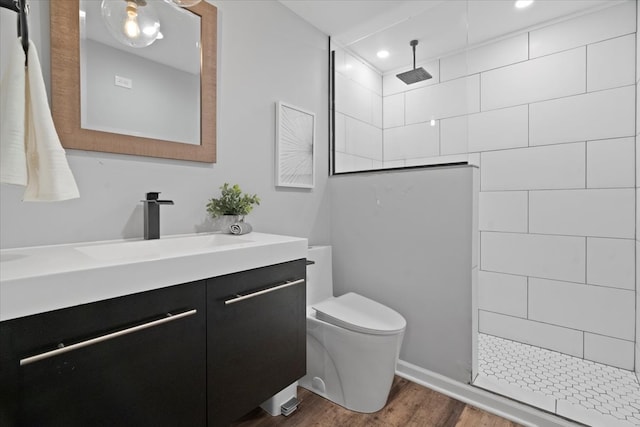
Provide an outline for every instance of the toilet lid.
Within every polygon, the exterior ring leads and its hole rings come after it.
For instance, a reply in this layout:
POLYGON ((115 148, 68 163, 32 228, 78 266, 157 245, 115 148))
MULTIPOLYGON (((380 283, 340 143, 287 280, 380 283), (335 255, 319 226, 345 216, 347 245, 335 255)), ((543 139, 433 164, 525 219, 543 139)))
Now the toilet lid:
POLYGON ((400 332, 406 327, 406 321, 400 314, 388 307, 355 293, 348 293, 338 297, 328 299, 313 305, 313 309, 316 310, 316 318, 321 320, 353 331, 377 335, 388 335, 400 332))

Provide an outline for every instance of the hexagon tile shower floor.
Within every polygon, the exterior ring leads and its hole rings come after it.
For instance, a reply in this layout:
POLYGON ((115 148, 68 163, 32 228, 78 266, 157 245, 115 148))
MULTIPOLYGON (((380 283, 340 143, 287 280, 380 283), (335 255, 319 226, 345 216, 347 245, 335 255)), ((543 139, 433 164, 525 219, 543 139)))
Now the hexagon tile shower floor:
POLYGON ((618 427, 640 426, 640 384, 634 372, 609 366, 560 353, 484 334, 478 334, 478 375, 474 382, 474 385, 562 416, 595 427, 618 427))

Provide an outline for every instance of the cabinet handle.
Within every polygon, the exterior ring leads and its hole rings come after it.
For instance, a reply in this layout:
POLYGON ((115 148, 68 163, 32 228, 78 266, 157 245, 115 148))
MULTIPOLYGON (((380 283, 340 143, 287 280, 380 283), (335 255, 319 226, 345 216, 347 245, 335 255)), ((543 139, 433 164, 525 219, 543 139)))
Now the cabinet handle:
POLYGON ((239 295, 234 298, 225 301, 225 305, 229 305, 264 294, 276 291, 278 290, 305 282, 305 279, 299 279, 294 281, 288 281, 280 285, 276 286, 266 289, 258 291, 245 295, 239 295))
POLYGON ((64 346, 57 349, 45 352, 29 357, 20 360, 20 366, 22 366, 68 352, 92 345, 135 332, 162 324, 170 322, 193 315, 197 313, 196 309, 186 311, 176 314, 167 313, 167 317, 153 321, 100 336, 73 344, 68 346, 64 346))

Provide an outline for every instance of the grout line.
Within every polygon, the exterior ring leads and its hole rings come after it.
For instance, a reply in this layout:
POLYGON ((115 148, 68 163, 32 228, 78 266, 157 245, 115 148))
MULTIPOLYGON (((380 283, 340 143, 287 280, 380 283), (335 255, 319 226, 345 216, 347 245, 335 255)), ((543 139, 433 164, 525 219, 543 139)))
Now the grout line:
POLYGON ((479 100, 479 113, 483 112, 482 105, 482 72, 478 73, 478 82, 479 96, 478 100, 479 100))
POLYGON ((529 321, 529 302, 530 298, 529 291, 530 293, 529 282, 529 278, 527 275, 526 280, 526 317, 529 321))
POLYGON ((588 93, 588 45, 586 45, 584 46, 585 52, 585 89, 584 93, 588 93))
POLYGON ((584 270, 584 283, 588 285, 588 240, 589 240, 587 236, 585 236, 585 241, 584 248, 585 253, 584 254, 585 265, 584 270))
POLYGON ((531 147, 531 139, 530 134, 531 126, 530 122, 531 112, 530 108, 531 104, 527 104, 527 147, 531 147))
POLYGON ((588 141, 584 141, 584 148, 585 158, 584 163, 585 161, 584 168, 585 172, 584 179, 584 188, 586 189, 590 188, 588 186, 588 141))
POLYGON ((608 289, 615 291, 630 292, 635 293, 634 289, 625 288, 603 285, 581 282, 574 281, 563 279, 551 278, 540 276, 535 276, 518 273, 497 271, 495 270, 480 269, 480 271, 499 274, 506 275, 510 275, 518 277, 525 277, 534 279, 538 279, 556 282, 563 283, 578 285, 597 288, 608 289))
MULTIPOLYGON (((619 341, 623 341, 629 343, 634 343, 633 340, 624 339, 599 333, 581 330, 574 328, 551 323, 546 322, 534 319, 526 319, 522 317, 503 313, 485 309, 479 308, 477 312, 484 312, 494 314, 501 316, 519 320, 525 320, 534 323, 555 327, 555 328, 573 331, 581 333, 587 333, 598 336, 608 338, 614 339, 619 341)), ((527 344, 512 338, 499 337, 499 338, 508 340, 516 342, 551 351, 555 351, 555 352, 568 355, 574 357, 578 357, 556 350, 548 349, 539 345, 527 344)), ((497 336, 497 335, 484 332, 479 332, 490 335, 497 336)))
MULTIPOLYGON (((481 231, 499 234, 515 234, 523 236, 529 235, 534 236, 562 237, 578 238, 583 237, 595 238, 604 239, 625 240, 629 240, 633 241, 635 239, 632 237, 606 237, 595 235, 588 235, 562 234, 540 233, 528 232, 530 233, 512 231, 492 230, 481 230, 481 231)), ((544 191, 555 191, 553 190, 541 190, 544 191)), ((533 191, 540 191, 538 190, 530 190, 533 191)))
POLYGON ((526 209, 527 217, 527 226, 526 233, 529 234, 530 232, 530 224, 531 218, 530 207, 531 209, 530 197, 531 191, 529 190, 526 191, 527 197, 527 205, 526 209))

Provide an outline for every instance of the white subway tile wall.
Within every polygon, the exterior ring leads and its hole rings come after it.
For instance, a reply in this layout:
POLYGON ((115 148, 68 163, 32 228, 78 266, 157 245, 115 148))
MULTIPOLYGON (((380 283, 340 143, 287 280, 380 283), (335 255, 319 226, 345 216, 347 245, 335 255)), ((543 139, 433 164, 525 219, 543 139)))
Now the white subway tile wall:
POLYGON ((468 159, 480 168, 478 309, 480 331, 622 368, 640 370, 640 315, 635 315, 636 305, 640 307, 640 293, 636 292, 640 254, 640 215, 636 215, 640 205, 640 150, 635 124, 640 114, 638 90, 640 56, 636 40, 636 1, 603 3, 600 9, 422 64, 433 76, 431 80, 407 87, 390 72, 381 77, 381 91, 366 90, 368 82, 355 88, 336 78, 336 82, 351 99, 340 102, 345 118, 336 123, 336 131, 348 138, 351 119, 375 126, 372 99, 382 93, 382 157, 375 157, 370 144, 360 154, 350 150, 355 144, 341 144, 345 153, 361 156, 340 160, 363 168, 362 157, 386 168, 431 164, 468 159))
POLYGON ((483 231, 497 231, 527 233, 528 229, 528 192, 524 191, 486 191, 479 194, 479 229, 483 231))
POLYGON ((382 161, 382 134, 379 128, 367 123, 347 118, 346 123, 346 139, 345 143, 346 147, 346 153, 362 156, 374 160, 382 161))
POLYGON ((595 43, 616 37, 636 32, 636 19, 635 2, 628 1, 595 13, 585 15, 529 32, 530 42, 529 46, 531 58, 542 56, 576 47, 595 43))
POLYGON ((596 285, 620 288, 635 291, 635 244, 633 239, 593 238, 588 236, 587 241, 587 283, 596 285))
POLYGON ((535 59, 482 73, 481 95, 482 99, 482 111, 552 99, 584 93, 586 89, 586 47, 582 47, 535 59))
POLYGON ((585 188, 585 143, 572 143, 549 146, 494 151, 490 151, 481 153, 481 191, 546 189, 585 188))
POLYGON ((406 92, 405 97, 405 124, 427 122, 433 119, 440 119, 468 114, 480 111, 480 75, 471 76, 449 81, 440 84, 406 92))
MULTIPOLYGON (((637 39, 637 28, 636 30, 636 74, 635 78, 636 88, 636 118, 635 151, 635 161, 636 177, 635 181, 636 193, 636 229, 635 260, 636 310, 640 310, 640 292, 638 292, 638 284, 640 281, 640 250, 640 211, 638 207, 640 204, 640 194, 638 187, 640 184, 640 148, 639 144, 640 140, 640 98, 638 95, 640 88, 639 82, 640 80, 640 45, 637 39)), ((635 372, 640 379, 640 314, 636 311, 636 326, 635 349, 635 372)), ((637 5, 636 0, 636 23, 640 21, 640 9, 637 5)))
POLYGON ((529 229, 530 233, 604 237, 635 238, 635 195, 633 189, 590 189, 588 190, 569 190, 531 191, 529 197, 530 220, 529 229))
POLYGON ((392 127, 405 126, 405 93, 400 93, 398 94, 384 97, 383 102, 383 128, 387 129, 392 127))
POLYGON ((586 237, 581 237, 515 233, 491 232, 481 232, 480 266, 482 271, 501 272, 534 277, 538 277, 584 283, 586 278, 586 237))
POLYGON ((635 185, 635 168, 636 162, 635 155, 635 138, 631 137, 629 138, 624 138, 600 140, 587 142, 587 188, 633 188, 635 185))
POLYGON ((441 155, 469 153, 468 134, 468 128, 469 116, 462 116, 440 120, 440 127, 441 137, 440 143, 441 155))
POLYGON ((605 336, 585 332, 584 343, 584 358, 590 360, 595 361, 620 368, 629 370, 633 370, 634 364, 633 351, 634 341, 622 340, 605 336))
POLYGON ((633 291, 552 280, 535 278, 529 278, 528 318, 532 320, 628 340, 634 340, 635 303, 633 291))
POLYGON ((583 332, 577 330, 529 320, 497 313, 480 310, 479 317, 479 332, 485 334, 496 336, 556 351, 578 357, 583 357, 583 332))
MULTIPOLYGON (((481 186, 479 219, 481 236, 479 295, 481 299, 479 325, 480 331, 626 369, 640 369, 640 318, 635 311, 640 302, 636 287, 639 274, 636 267, 640 261, 639 218, 640 153, 636 131, 636 92, 640 74, 636 74, 636 2, 625 2, 527 33, 529 60, 480 71, 482 112, 468 116, 468 151, 480 153, 481 186), (510 286, 495 276, 495 283, 489 284, 487 273, 527 278, 527 292, 524 296, 519 285, 510 286), (526 316, 520 315, 526 302, 526 316)), ((442 66, 442 78, 457 74, 442 66)), ((515 48, 511 54, 501 52, 500 57, 518 57, 515 48)), ((470 74, 472 61, 468 59, 467 67, 470 74)), ((443 125, 443 141, 448 132, 443 125)))
POLYGON ((625 36, 593 44, 587 47, 587 91, 593 91, 614 88, 622 86, 633 85, 635 81, 635 34, 630 34, 625 36))
POLYGON ((342 49, 335 49, 335 90, 338 95, 335 100, 335 124, 334 128, 335 136, 335 162, 334 167, 336 172, 344 172, 375 169, 383 168, 382 149, 383 106, 382 91, 382 75, 360 61, 342 49))
POLYGON ((469 121, 468 126, 468 152, 478 152, 511 148, 524 147, 528 147, 528 105, 523 105, 514 107, 495 110, 473 114, 467 116, 469 121))
POLYGON ((418 157, 430 157, 437 156, 439 152, 439 127, 437 122, 433 127, 428 123, 420 123, 407 126, 385 129, 383 134, 384 142, 384 160, 389 161, 403 159, 408 159, 418 157))
POLYGON ((530 145, 556 144, 569 142, 632 136, 635 134, 635 90, 633 86, 624 87, 530 104, 529 109, 529 137, 530 145))
POLYGON ((478 274, 478 308, 482 310, 501 313, 523 318, 527 317, 527 278, 524 276, 513 275, 480 271, 478 274))
POLYGON ((525 33, 514 37, 472 49, 467 52, 447 57, 442 59, 440 65, 441 81, 444 81, 466 76, 520 62, 528 60, 528 35, 525 33))

